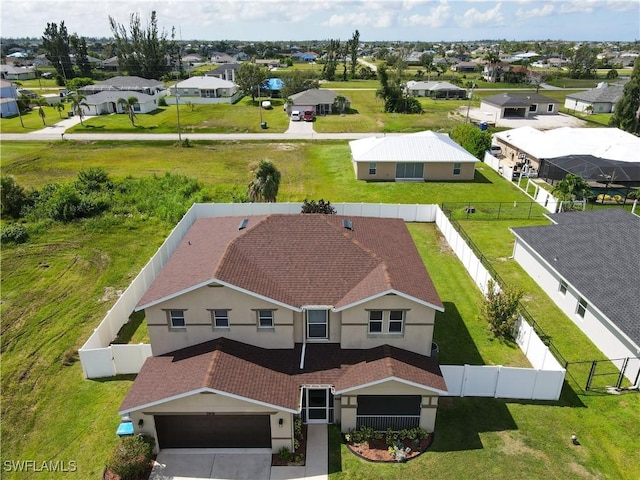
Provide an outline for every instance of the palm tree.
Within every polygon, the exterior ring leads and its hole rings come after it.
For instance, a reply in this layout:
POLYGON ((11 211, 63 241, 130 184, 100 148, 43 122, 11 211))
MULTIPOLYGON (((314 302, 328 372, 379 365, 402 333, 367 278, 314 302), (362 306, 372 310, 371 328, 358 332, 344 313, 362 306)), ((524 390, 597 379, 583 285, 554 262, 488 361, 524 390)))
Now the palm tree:
POLYGON ((75 113, 79 116, 80 122, 83 126, 83 119, 85 115, 83 107, 88 107, 88 104, 86 102, 86 97, 80 93, 76 92, 76 93, 68 96, 69 100, 71 103, 71 111, 75 113))
POLYGON ((39 115, 42 121, 44 127, 45 126, 46 128, 46 114, 42 105, 40 105, 39 108, 39 115))
POLYGON ((126 99, 122 98, 118 99, 117 103, 122 106, 123 110, 127 115, 131 122, 132 126, 135 126, 135 120, 136 116, 134 108, 134 105, 139 102, 138 98, 134 96, 131 96, 126 99))
POLYGON ((63 118, 61 113, 65 110, 65 105, 61 102, 58 103, 53 107, 57 110, 61 119, 63 118))
POLYGON ((579 175, 567 174, 564 179, 555 186, 552 191, 552 194, 558 197, 562 201, 570 201, 570 209, 573 205, 573 202, 577 200, 582 200, 592 195, 591 189, 586 181, 581 177, 579 175))
POLYGON ((252 202, 262 201, 263 202, 276 202, 276 198, 278 192, 281 175, 271 160, 263 159, 259 163, 253 180, 248 185, 247 194, 252 202))
POLYGON ((338 110, 341 114, 344 113, 345 107, 347 101, 346 97, 339 95, 335 97, 334 102, 334 103, 338 110))

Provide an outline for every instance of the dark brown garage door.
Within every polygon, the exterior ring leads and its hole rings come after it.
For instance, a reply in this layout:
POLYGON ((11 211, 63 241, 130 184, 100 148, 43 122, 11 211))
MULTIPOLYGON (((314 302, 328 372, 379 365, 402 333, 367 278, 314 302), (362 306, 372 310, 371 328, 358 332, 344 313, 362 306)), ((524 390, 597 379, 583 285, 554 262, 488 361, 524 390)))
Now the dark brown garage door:
POLYGON ((265 415, 155 415, 155 422, 160 448, 271 448, 271 438, 269 416, 265 415))

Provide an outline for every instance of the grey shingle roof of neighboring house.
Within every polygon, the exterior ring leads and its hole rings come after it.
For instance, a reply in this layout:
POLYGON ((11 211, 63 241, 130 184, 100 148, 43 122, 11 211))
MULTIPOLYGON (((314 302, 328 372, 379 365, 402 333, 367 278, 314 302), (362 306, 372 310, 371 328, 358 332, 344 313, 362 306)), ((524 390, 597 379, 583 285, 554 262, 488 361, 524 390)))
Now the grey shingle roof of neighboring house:
POLYGON ((231 70, 239 70, 241 64, 237 63, 226 63, 220 65, 216 68, 205 73, 205 76, 210 76, 223 75, 226 71, 231 70))
POLYGON ((576 288, 587 301, 601 311, 614 324, 638 345, 640 345, 640 296, 638 284, 638 273, 640 269, 640 217, 619 208, 596 211, 572 212, 548 215, 557 225, 513 228, 514 234, 538 253, 559 275, 576 288))
POLYGON ((90 95, 87 95, 84 101, 89 105, 96 105, 108 102, 113 102, 117 103, 120 98, 127 99, 130 97, 134 97, 138 99, 138 103, 143 104, 156 98, 156 97, 145 94, 144 93, 127 91, 103 91, 98 93, 90 95))
MULTIPOLYGON (((335 99, 338 95, 337 93, 330 90, 322 89, 310 89, 290 96, 295 105, 310 105, 333 104, 335 99)), ((347 102, 351 101, 347 97, 347 102)))
POLYGON ((616 86, 610 86, 603 88, 597 88, 586 91, 576 93, 567 95, 566 98, 571 99, 579 100, 592 103, 617 103, 623 95, 623 86, 616 86))
POLYGON ((87 86, 89 88, 99 86, 112 87, 119 90, 133 90, 137 88, 153 88, 157 87, 164 88, 164 84, 160 81, 152 79, 148 79, 136 76, 116 76, 104 81, 98 82, 94 85, 87 86))
POLYGON ((533 104, 550 103, 556 104, 560 101, 534 93, 509 93, 511 92, 492 96, 482 99, 482 102, 502 107, 517 107, 529 106, 533 104))

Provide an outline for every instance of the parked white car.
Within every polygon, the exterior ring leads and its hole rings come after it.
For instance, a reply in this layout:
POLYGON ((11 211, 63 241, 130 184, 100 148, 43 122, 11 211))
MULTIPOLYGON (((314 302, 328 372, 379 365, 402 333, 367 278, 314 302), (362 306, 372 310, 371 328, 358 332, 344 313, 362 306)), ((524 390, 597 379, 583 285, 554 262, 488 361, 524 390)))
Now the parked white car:
POLYGON ((297 110, 293 110, 291 113, 290 117, 291 121, 300 121, 302 118, 302 114, 301 112, 297 110))

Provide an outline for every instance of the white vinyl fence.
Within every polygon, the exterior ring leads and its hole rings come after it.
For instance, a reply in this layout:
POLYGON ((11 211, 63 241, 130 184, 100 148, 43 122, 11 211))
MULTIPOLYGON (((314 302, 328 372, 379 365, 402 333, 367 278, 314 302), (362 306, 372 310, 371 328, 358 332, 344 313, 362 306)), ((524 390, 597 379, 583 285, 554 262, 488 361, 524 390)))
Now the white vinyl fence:
MULTIPOLYGON (((194 204, 176 226, 158 250, 125 291, 79 351, 84 374, 88 378, 110 377, 119 374, 138 373, 146 358, 151 356, 151 345, 115 345, 111 343, 132 312, 142 296, 175 250, 186 233, 197 218, 224 216, 246 216, 264 214, 296 214, 300 212, 302 203, 226 203, 222 204, 194 204)), ((441 366, 451 396, 486 396, 548 400, 558 399, 564 378, 564 371, 526 322, 521 320, 517 342, 532 363, 534 369, 488 366, 441 366)), ((438 205, 342 203, 333 205, 339 215, 400 218, 407 222, 435 222, 481 291, 485 294, 490 275, 469 247, 455 230, 438 205)))
MULTIPOLYGON (((528 196, 551 213, 557 213, 559 206, 559 200, 546 190, 530 178, 524 177, 520 178, 516 186, 528 196), (533 194, 529 193, 529 189, 533 189, 533 194), (525 182, 524 189, 521 184, 525 182)), ((502 164, 501 160, 486 151, 483 161, 508 181, 512 183, 513 173, 513 168, 502 164)))

